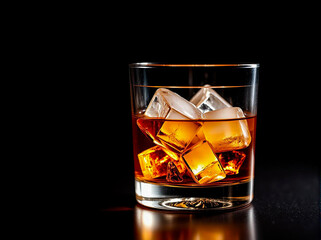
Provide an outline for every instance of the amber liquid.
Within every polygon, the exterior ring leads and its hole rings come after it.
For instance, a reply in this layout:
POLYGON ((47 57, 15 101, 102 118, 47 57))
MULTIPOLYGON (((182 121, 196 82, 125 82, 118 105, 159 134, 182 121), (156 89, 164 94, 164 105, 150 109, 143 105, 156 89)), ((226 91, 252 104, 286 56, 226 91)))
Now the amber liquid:
MULTIPOLYGON (((254 161, 256 121, 256 116, 245 113, 246 117, 242 120, 246 120, 251 137, 251 141, 249 145, 244 148, 237 148, 234 150, 222 152, 215 152, 216 157, 223 163, 233 160, 233 158, 242 158, 242 163, 237 172, 238 173, 229 172, 228 167, 226 167, 225 172, 227 173, 225 178, 221 180, 205 184, 197 184, 189 171, 185 171, 182 175, 182 179, 178 182, 169 182, 166 178, 166 176, 156 177, 155 178, 145 177, 142 171, 138 155, 139 154, 158 145, 153 142, 153 135, 155 136, 160 129, 165 123, 184 125, 188 126, 188 124, 193 123, 196 125, 203 126, 204 124, 213 123, 217 124, 222 123, 222 121, 231 123, 239 121, 241 119, 213 120, 171 120, 152 118, 146 118, 144 115, 132 116, 133 142, 133 147, 135 175, 136 180, 143 182, 152 183, 161 185, 180 186, 189 187, 187 186, 196 187, 220 186, 231 185, 250 181, 254 176, 254 161), (144 124, 151 136, 144 134, 137 124, 138 121, 144 124)), ((177 148, 172 148, 169 146, 170 151, 177 152, 177 148)), ((181 156, 179 152, 177 156, 181 156)))

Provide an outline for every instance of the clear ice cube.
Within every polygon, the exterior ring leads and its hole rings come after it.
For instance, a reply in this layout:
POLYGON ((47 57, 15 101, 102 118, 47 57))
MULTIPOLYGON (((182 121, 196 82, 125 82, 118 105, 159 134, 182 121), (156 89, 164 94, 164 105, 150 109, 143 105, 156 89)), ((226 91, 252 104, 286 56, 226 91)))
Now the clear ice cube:
POLYGON ((145 112, 145 116, 151 117, 164 118, 165 120, 159 131, 156 136, 156 140, 161 142, 165 146, 175 151, 179 152, 183 152, 185 148, 189 145, 197 133, 201 125, 201 123, 189 121, 182 121, 180 120, 202 119, 202 112, 198 109, 191 103, 177 94, 167 89, 159 88, 155 93, 145 112))
POLYGON ((143 174, 145 178, 150 179, 166 176, 168 171, 168 164, 171 162, 175 163, 175 166, 180 173, 182 174, 185 172, 186 168, 185 166, 177 156, 175 153, 171 153, 168 149, 165 149, 160 146, 155 146, 153 147, 148 149, 138 154, 138 157, 141 169, 143 174))
POLYGON ((216 153, 242 149, 248 146, 251 141, 251 137, 247 122, 246 120, 236 120, 239 118, 245 118, 243 111, 238 107, 229 107, 218 110, 211 111, 203 114, 203 118, 207 120, 219 120, 217 121, 204 121, 202 129, 206 139, 208 141, 211 143, 216 153))
POLYGON ((188 168, 190 173, 196 183, 203 184, 209 183, 223 179, 227 176, 226 175, 222 166, 215 154, 211 145, 207 141, 203 141, 187 151, 182 154, 182 158, 188 168))
MULTIPOLYGON (((159 88, 155 93, 148 106, 144 114, 150 117, 155 117, 166 118, 170 110, 174 109, 179 113, 187 118, 192 119, 201 119, 201 112, 195 106, 185 99, 179 95, 167 89, 163 88, 159 88)), ((182 118, 177 118, 180 119, 182 118)))
POLYGON ((224 98, 217 93, 214 89, 210 88, 210 85, 205 85, 204 88, 200 89, 192 98, 190 101, 192 103, 200 110, 204 113, 211 111, 220 109, 228 107, 232 107, 224 98))

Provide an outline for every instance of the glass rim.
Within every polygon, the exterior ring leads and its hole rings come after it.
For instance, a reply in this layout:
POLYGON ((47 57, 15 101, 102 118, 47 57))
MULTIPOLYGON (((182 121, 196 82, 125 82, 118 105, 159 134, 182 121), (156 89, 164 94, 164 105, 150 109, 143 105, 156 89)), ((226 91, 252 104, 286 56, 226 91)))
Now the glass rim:
POLYGON ((205 64, 206 63, 198 64, 189 63, 177 64, 164 63, 150 62, 136 62, 138 63, 133 63, 129 64, 129 67, 132 68, 142 68, 161 67, 196 67, 194 68, 201 67, 231 67, 250 68, 256 68, 260 67, 260 64, 258 63, 237 63, 217 64, 211 64, 213 63, 205 64))

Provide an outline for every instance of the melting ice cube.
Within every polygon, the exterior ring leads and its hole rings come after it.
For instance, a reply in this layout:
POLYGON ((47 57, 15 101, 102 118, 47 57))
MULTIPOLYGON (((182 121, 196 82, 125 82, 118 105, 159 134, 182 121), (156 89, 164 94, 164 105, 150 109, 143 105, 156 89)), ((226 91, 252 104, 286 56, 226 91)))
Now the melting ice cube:
POLYGON ((208 112, 203 115, 204 119, 211 120, 219 120, 217 121, 204 121, 202 129, 206 139, 208 141, 212 144, 215 152, 223 152, 241 149, 246 147, 250 145, 251 140, 251 136, 248 127, 247 120, 238 120, 238 118, 245 118, 243 111, 238 107, 229 107, 218 110, 208 112))
POLYGON ((244 161, 246 157, 246 154, 242 151, 232 151, 228 152, 220 153, 218 158, 222 165, 226 174, 229 175, 234 175, 239 173, 239 170, 244 161))
POLYGON ((145 116, 151 117, 164 118, 165 120, 162 126, 156 136, 156 140, 161 142, 162 144, 175 151, 182 152, 190 143, 197 133, 201 125, 201 124, 195 121, 183 121, 181 120, 202 119, 202 112, 198 109, 191 103, 177 94, 167 89, 159 88, 155 93, 145 112, 145 116))
POLYGON ((192 98, 190 101, 192 103, 199 109, 204 113, 211 111, 220 109, 228 107, 232 107, 229 103, 214 90, 209 86, 211 85, 205 85, 204 88, 200 89, 192 98))
POLYGON ((150 179, 161 177, 167 175, 167 170, 169 162, 173 162, 177 168, 180 173, 184 173, 186 169, 185 165, 178 159, 175 153, 171 153, 168 149, 165 149, 160 146, 155 146, 153 147, 148 149, 138 154, 138 157, 141 169, 143 174, 145 178, 150 179))
POLYGON ((200 184, 204 184, 224 179, 226 175, 221 164, 214 153, 212 146, 206 141, 203 142, 195 146, 184 153, 183 152, 182 158, 185 162, 186 166, 188 166, 190 172, 193 178, 196 182, 200 184))
POLYGON ((166 180, 169 182, 182 182, 183 180, 182 174, 179 171, 175 163, 173 162, 169 162, 167 166, 167 173, 166 180))

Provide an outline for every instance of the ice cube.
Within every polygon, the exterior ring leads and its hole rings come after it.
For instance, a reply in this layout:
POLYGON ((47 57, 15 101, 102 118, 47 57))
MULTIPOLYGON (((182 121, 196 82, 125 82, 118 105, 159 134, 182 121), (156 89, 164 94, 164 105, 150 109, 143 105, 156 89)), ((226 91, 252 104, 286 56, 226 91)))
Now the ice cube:
POLYGON ((177 167, 174 162, 169 162, 167 166, 167 173, 166 180, 169 182, 182 182, 183 180, 182 174, 179 171, 177 167))
MULTIPOLYGON (((172 120, 174 121, 165 121, 157 135, 158 139, 162 142, 161 143, 174 151, 181 152, 191 143, 201 125, 200 123, 187 121, 178 121, 172 120)), ((187 117, 186 120, 188 120, 187 117)))
POLYGON ((229 151, 231 152, 227 152, 218 154, 219 161, 220 161, 223 167, 226 174, 229 175, 234 175, 239 173, 239 170, 241 166, 246 158, 246 154, 242 151, 229 151))
POLYGON ((202 127, 206 140, 211 143, 216 153, 242 149, 248 146, 251 141, 251 137, 247 122, 246 120, 236 120, 239 118, 245 118, 243 111, 238 107, 229 107, 218 110, 211 111, 204 114, 203 116, 205 120, 202 127), (206 121, 208 120, 216 120, 214 121, 206 121))
POLYGON ((148 106, 144 114, 150 117, 155 117, 166 118, 170 110, 173 109, 184 116, 190 119, 201 119, 201 112, 192 104, 188 101, 177 94, 167 89, 163 88, 159 88, 155 93, 148 106))
POLYGON ((211 111, 220 109, 228 107, 232 107, 226 100, 217 93, 214 89, 210 88, 210 85, 205 85, 204 88, 200 89, 192 98, 190 101, 192 103, 200 110, 204 113, 211 111))
POLYGON ((206 141, 204 141, 190 149, 184 153, 183 152, 182 158, 188 168, 191 175, 196 182, 200 184, 204 184, 225 179, 226 175, 221 164, 218 159, 214 153, 212 146, 206 141))
POLYGON ((155 93, 145 112, 145 116, 156 118, 164 118, 165 120, 162 126, 156 136, 156 140, 161 142, 165 146, 175 151, 179 152, 183 152, 184 150, 190 143, 195 136, 199 129, 202 123, 191 121, 186 121, 184 120, 198 119, 202 119, 202 112, 198 109, 191 103, 177 94, 167 89, 159 88, 155 93))
POLYGON ((195 146, 201 142, 203 142, 205 139, 204 132, 203 134, 202 126, 197 133, 188 146, 185 150, 185 151, 193 147, 194 146, 195 146))
POLYGON ((161 93, 162 92, 161 90, 163 89, 158 89, 155 93, 148 106, 145 112, 145 115, 151 117, 155 118, 156 117, 161 118, 165 118, 170 110, 169 104, 165 100, 161 93))
POLYGON ((165 149, 160 146, 155 146, 153 147, 148 149, 138 154, 138 157, 141 169, 143 174, 146 179, 151 179, 166 176, 167 174, 167 167, 169 162, 174 162, 179 172, 183 174, 185 172, 186 168, 184 164, 179 159, 175 153, 171 153, 168 149, 165 149))

